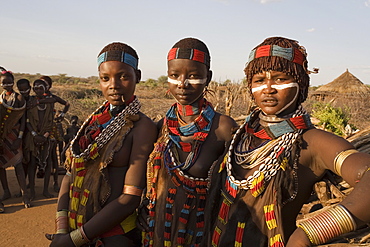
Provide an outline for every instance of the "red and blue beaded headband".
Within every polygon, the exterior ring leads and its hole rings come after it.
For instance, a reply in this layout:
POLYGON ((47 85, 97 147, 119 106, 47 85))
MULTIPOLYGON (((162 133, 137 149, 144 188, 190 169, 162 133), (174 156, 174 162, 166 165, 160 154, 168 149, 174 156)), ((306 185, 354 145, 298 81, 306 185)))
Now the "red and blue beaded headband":
POLYGON ((99 67, 101 63, 109 61, 117 61, 122 62, 129 65, 135 69, 137 70, 138 64, 138 59, 133 56, 130 54, 123 51, 120 51, 115 50, 111 51, 107 51, 98 56, 97 63, 98 61, 98 67, 99 67))
POLYGON ((3 70, 2 69, 1 74, 8 74, 6 73, 11 74, 13 73, 10 71, 3 70))
POLYGON ((265 45, 257 48, 251 51, 249 56, 248 63, 257 58, 269 56, 276 56, 284 58, 290 61, 298 64, 304 67, 303 63, 304 64, 305 57, 302 52, 295 48, 284 48, 277 45, 265 45))
POLYGON ((210 56, 206 53, 197 49, 185 48, 172 48, 169 52, 167 58, 168 61, 175 59, 189 59, 191 60, 200 62, 204 64, 208 67, 210 67, 210 56))

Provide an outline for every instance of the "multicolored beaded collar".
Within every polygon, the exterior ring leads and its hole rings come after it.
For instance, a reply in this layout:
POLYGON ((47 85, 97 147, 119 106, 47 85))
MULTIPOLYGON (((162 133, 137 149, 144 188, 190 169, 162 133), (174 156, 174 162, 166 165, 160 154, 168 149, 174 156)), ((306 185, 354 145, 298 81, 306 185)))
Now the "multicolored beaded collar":
POLYGON ((207 137, 211 128, 215 112, 211 104, 203 98, 203 104, 201 108, 202 109, 198 117, 192 122, 181 127, 180 120, 178 114, 177 103, 173 104, 166 114, 166 116, 164 120, 164 124, 167 125, 169 132, 169 136, 172 142, 179 148, 184 152, 189 152, 185 162, 181 163, 178 167, 181 167, 182 170, 188 170, 195 162, 199 154, 201 147, 203 143, 207 137), (182 142, 180 136, 192 136, 193 138, 192 143, 182 142))
POLYGON ((206 53, 197 49, 183 48, 172 48, 169 52, 167 58, 168 61, 175 59, 189 59, 195 61, 200 62, 204 64, 208 67, 210 67, 210 58, 209 54, 206 53))
MULTIPOLYGON (((290 157, 293 144, 297 139, 299 135, 303 133, 304 129, 311 127, 310 122, 305 128, 287 128, 280 133, 278 137, 272 140, 270 145, 268 141, 262 145, 253 149, 250 148, 250 139, 253 134, 249 132, 252 128, 247 127, 256 121, 256 115, 258 118, 258 109, 248 116, 244 124, 238 129, 230 145, 228 154, 226 157, 227 183, 226 187, 233 195, 238 188, 246 190, 250 190, 253 196, 257 196, 264 191, 265 183, 275 176, 280 169, 284 169, 290 157), (242 180, 236 180, 232 174, 233 158, 237 165, 241 165, 245 169, 252 169, 258 166, 258 169, 253 174, 242 180), (245 129, 249 130, 242 134, 242 130, 245 129), (241 138, 237 144, 236 142, 236 138, 241 138), (268 149, 264 147, 268 144, 268 149)), ((307 114, 304 108, 300 105, 291 118, 299 118, 307 114)))
POLYGON ((99 55, 97 60, 98 66, 99 67, 101 63, 109 61, 117 61, 122 62, 129 65, 135 69, 137 70, 138 68, 138 59, 133 56, 130 54, 123 51, 119 51, 115 50, 113 51, 107 51, 99 55))
POLYGON ((277 45, 265 45, 257 48, 251 51, 249 55, 248 63, 257 58, 269 56, 276 56, 284 58, 295 63, 299 64, 303 66, 305 59, 306 61, 305 57, 302 52, 295 48, 284 48, 277 45))
POLYGON ((103 146, 126 124, 126 118, 125 120, 126 115, 136 115, 140 111, 141 105, 137 97, 131 102, 131 103, 127 105, 125 109, 120 112, 110 123, 109 125, 105 127, 85 149, 80 153, 75 153, 73 146, 79 139, 86 127, 90 122, 93 116, 100 111, 106 106, 106 101, 90 115, 85 121, 80 128, 74 139, 71 142, 69 147, 71 152, 72 157, 78 159, 82 162, 86 161, 90 159, 95 159, 98 155, 98 153, 103 146))
POLYGON ((176 108, 177 106, 177 110, 180 116, 190 116, 194 115, 199 114, 200 110, 201 109, 202 109, 204 102, 205 99, 201 99, 201 100, 195 102, 190 105, 183 105, 179 103, 177 103, 176 108))
POLYGON ((181 143, 180 136, 193 136, 194 140, 204 140, 208 134, 209 130, 210 130, 215 112, 212 106, 208 101, 204 100, 204 103, 202 107, 202 110, 198 117, 192 122, 183 126, 180 125, 179 120, 177 114, 178 109, 177 108, 177 103, 173 104, 166 114, 166 116, 164 120, 164 124, 168 126, 170 138, 175 144, 185 152, 190 152, 191 148, 191 144, 182 142, 181 143))
MULTIPOLYGON (((256 132, 255 131, 251 126, 247 125, 245 127, 246 131, 261 139, 268 139, 270 140, 275 139, 286 133, 292 132, 296 131, 300 129, 306 129, 312 126, 312 125, 309 114, 304 114, 298 116, 285 119, 284 119, 280 122, 272 124, 268 126, 264 126, 263 129, 260 130, 256 132)), ((260 112, 260 119, 262 114, 260 112)))

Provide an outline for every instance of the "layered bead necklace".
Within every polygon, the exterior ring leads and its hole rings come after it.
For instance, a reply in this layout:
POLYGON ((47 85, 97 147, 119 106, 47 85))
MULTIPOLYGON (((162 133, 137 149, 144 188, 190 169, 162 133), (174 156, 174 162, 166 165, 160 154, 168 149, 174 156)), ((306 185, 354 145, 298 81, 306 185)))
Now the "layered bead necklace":
POLYGON ((8 92, 10 91, 3 91, 0 96, 0 102, 6 109, 6 113, 1 120, 0 129, 0 135, 3 135, 4 130, 6 121, 7 121, 11 113, 14 108, 15 98, 15 93, 14 91, 8 92), (9 96, 8 100, 5 99, 6 95, 9 96))
MULTIPOLYGON (((253 112, 247 117, 245 122, 237 131, 230 145, 227 157, 226 164, 228 180, 230 189, 234 191, 238 187, 245 190, 251 190, 252 196, 258 196, 264 189, 264 183, 268 181, 276 174, 279 169, 283 169, 290 157, 293 144, 304 131, 312 126, 309 116, 301 105, 290 117, 278 120, 277 122, 268 123, 266 126, 262 126, 262 130, 258 131, 254 131, 259 123, 262 117, 257 115, 260 110, 258 109, 253 112), (253 174, 242 180, 236 180, 232 174, 232 159, 234 158, 236 164, 241 166, 245 169, 252 169, 259 166, 253 174), (267 140, 255 148, 251 148, 251 142, 254 137, 265 139, 267 140), (236 138, 240 136, 240 141, 236 144, 236 138), (241 134, 244 129, 245 133, 241 134)), ((269 121, 266 117, 264 120, 269 121)))
MULTIPOLYGON (((192 105, 184 106, 178 103, 173 104, 166 114, 164 121, 164 124, 168 127, 170 140, 179 148, 184 152, 189 153, 185 161, 174 167, 167 167, 170 169, 180 168, 183 170, 189 170, 195 162, 199 154, 201 147, 208 135, 211 128, 215 112, 211 104, 205 99, 203 99, 198 102, 196 102, 192 105), (197 115, 196 114, 200 115, 192 122, 188 124, 182 121, 181 116, 197 115), (182 142, 180 136, 192 136, 192 143, 182 142)), ((173 154, 171 151, 176 149, 168 149, 173 160, 179 160, 177 153, 173 154)))
POLYGON ((9 107, 13 108, 15 101, 15 95, 16 95, 14 91, 8 92, 10 91, 3 91, 1 94, 1 99, 0 99, 2 104, 6 104, 9 107), (6 96, 9 96, 8 100, 7 98, 6 100, 6 96))
POLYGON ((81 159, 80 162, 86 161, 90 159, 95 159, 98 155, 98 151, 125 125, 126 121, 125 117, 128 115, 136 115, 140 110, 141 104, 136 96, 133 101, 127 106, 103 128, 95 138, 87 146, 81 153, 77 154, 74 152, 73 147, 75 143, 80 137, 82 133, 90 122, 94 115, 106 107, 107 101, 105 102, 90 115, 85 121, 77 133, 74 139, 71 141, 70 148, 72 156, 77 159, 81 159))

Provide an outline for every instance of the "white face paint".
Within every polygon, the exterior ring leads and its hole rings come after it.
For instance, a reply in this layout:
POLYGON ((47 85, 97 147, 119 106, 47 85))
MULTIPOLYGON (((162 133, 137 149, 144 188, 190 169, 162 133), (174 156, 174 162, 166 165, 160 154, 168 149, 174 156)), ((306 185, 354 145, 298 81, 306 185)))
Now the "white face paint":
MULTIPOLYGON (((279 84, 271 85, 271 88, 273 88, 277 90, 280 90, 293 87, 297 87, 298 89, 298 83, 294 82, 286 84, 279 84)), ((258 91, 260 91, 267 88, 267 84, 264 84, 264 85, 257 87, 251 89, 252 93, 254 93, 258 91)))
MULTIPOLYGON (((194 84, 192 85, 199 84, 205 84, 207 82, 207 78, 202 78, 204 79, 187 79, 184 81, 184 85, 187 86, 190 84, 194 84)), ((168 77, 168 82, 172 84, 179 85, 183 84, 182 83, 181 81, 169 78, 168 77)))
POLYGON ((0 84, 1 87, 13 87, 14 86, 14 82, 13 84, 0 84))
POLYGON ((25 94, 29 92, 30 92, 31 89, 30 88, 26 90, 23 90, 25 91, 20 90, 18 91, 22 94, 25 94))
MULTIPOLYGON (((283 84, 277 84, 271 85, 271 88, 273 88, 277 90, 283 90, 289 88, 296 87, 297 89, 294 97, 291 102, 281 109, 274 114, 278 114, 282 112, 293 104, 296 100, 298 96, 299 92, 299 84, 295 82, 291 82, 293 83, 283 84)), ((252 93, 254 93, 262 90, 267 88, 267 86, 265 83, 264 85, 257 87, 251 89, 252 93)))
POLYGON ((33 88, 36 89, 41 88, 45 90, 45 86, 41 84, 41 85, 34 86, 33 88))

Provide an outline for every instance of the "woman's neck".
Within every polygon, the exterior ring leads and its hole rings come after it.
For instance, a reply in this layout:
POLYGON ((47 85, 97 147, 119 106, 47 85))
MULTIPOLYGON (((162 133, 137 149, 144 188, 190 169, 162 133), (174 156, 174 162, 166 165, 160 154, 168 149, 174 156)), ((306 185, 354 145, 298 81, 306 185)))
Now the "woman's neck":
POLYGON ((6 90, 5 89, 5 94, 9 96, 10 95, 13 93, 13 90, 8 90, 10 91, 6 90))
POLYGON ((190 116, 199 115, 202 109, 204 102, 204 98, 201 98, 189 105, 183 105, 179 103, 177 103, 177 109, 179 116, 184 117, 190 116))
POLYGON ((262 126, 267 126, 275 124, 283 121, 287 119, 291 118, 294 113, 294 111, 285 115, 280 115, 282 114, 276 115, 267 115, 263 112, 261 111, 259 114, 259 121, 262 126))

